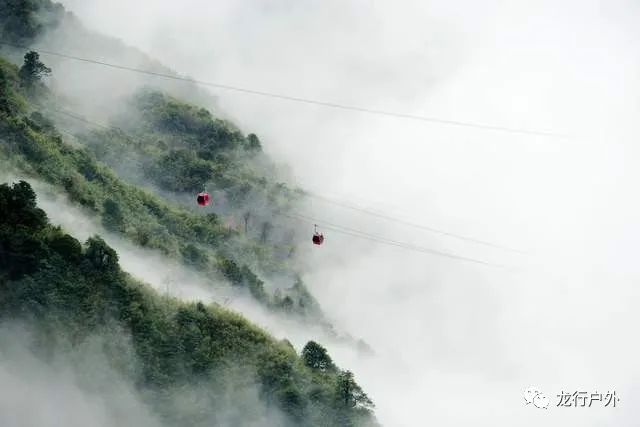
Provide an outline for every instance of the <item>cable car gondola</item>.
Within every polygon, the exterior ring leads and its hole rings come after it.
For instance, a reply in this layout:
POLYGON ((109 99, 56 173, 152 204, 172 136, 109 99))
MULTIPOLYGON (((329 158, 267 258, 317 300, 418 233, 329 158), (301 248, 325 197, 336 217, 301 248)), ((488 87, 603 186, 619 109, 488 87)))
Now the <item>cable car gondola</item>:
POLYGON ((200 192, 202 193, 198 193, 196 200, 198 205, 202 207, 209 205, 209 204, 211 200, 210 195, 206 192, 200 192))
POLYGON ((314 234, 312 238, 312 240, 313 244, 318 245, 319 245, 323 244, 324 240, 324 237, 322 233, 318 233, 317 229, 317 225, 314 225, 314 234))

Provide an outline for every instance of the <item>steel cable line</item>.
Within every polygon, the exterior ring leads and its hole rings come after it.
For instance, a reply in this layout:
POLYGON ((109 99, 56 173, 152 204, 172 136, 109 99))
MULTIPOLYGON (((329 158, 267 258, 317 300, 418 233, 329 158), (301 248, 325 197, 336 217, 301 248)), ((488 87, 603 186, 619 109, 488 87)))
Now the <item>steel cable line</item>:
POLYGON ((447 125, 528 135, 567 139, 572 139, 572 136, 549 131, 542 131, 520 128, 515 128, 439 118, 362 107, 288 95, 236 86, 204 81, 190 78, 131 67, 83 57, 55 52, 48 50, 9 43, 0 41, 1 45, 9 46, 14 48, 34 50, 40 53, 72 60, 99 65, 116 69, 134 72, 169 79, 183 81, 205 86, 226 90, 295 102, 363 113, 442 124, 447 125))
MULTIPOLYGON (((96 126, 106 130, 115 131, 117 132, 127 140, 137 145, 138 141, 122 129, 116 126, 102 124, 88 119, 75 113, 53 107, 47 107, 47 109, 56 113, 64 115, 84 123, 90 125, 96 126)), ((69 133, 68 131, 62 130, 62 132, 69 134, 75 137, 75 135, 69 133)), ((59 129, 59 126, 56 126, 56 129, 59 129)))
MULTIPOLYGON (((308 223, 321 225, 324 228, 343 234, 379 243, 419 252, 445 257, 452 259, 474 263, 493 267, 508 268, 505 266, 488 262, 477 259, 461 256, 415 245, 408 243, 390 239, 381 236, 377 236, 369 233, 321 220, 298 213, 291 214, 279 213, 273 215, 294 219, 308 223)), ((73 134, 67 131, 62 132, 72 135, 73 134)))
MULTIPOLYGON (((523 254, 529 254, 524 251, 485 241, 445 231, 415 223, 352 205, 334 200, 316 193, 304 191, 304 194, 324 201, 339 206, 390 221, 449 237, 507 251, 523 254)), ((51 108, 52 111, 65 115, 78 120, 84 123, 97 126, 109 130, 114 130, 120 133, 128 140, 135 143, 135 139, 120 128, 115 126, 111 126, 92 121, 74 113, 64 110, 55 108, 51 108)), ((240 179, 240 177, 225 173, 226 177, 240 179)))
MULTIPOLYGON (((306 223, 319 224, 324 228, 343 234, 364 239, 378 243, 397 247, 409 250, 445 257, 452 259, 474 263, 492 267, 507 268, 506 266, 492 263, 472 258, 457 255, 423 247, 374 235, 366 232, 334 224, 298 213, 291 214, 279 213, 274 213, 274 215, 284 217, 295 219, 306 223)), ((73 134, 67 131, 62 132, 73 136, 73 134)))
POLYGON ((93 121, 91 121, 85 118, 84 117, 68 111, 69 110, 64 110, 53 107, 48 106, 47 109, 68 116, 84 123, 100 127, 107 130, 115 130, 122 131, 118 127, 106 125, 93 121))
MULTIPOLYGON (((342 202, 337 201, 313 192, 309 192, 305 191, 304 194, 324 201, 332 204, 363 213, 379 218, 409 226, 445 236, 499 249, 523 254, 527 254, 527 252, 497 244, 445 231, 408 221, 388 215, 365 209, 342 202)), ((54 108, 53 111, 63 114, 88 124, 95 125, 105 129, 118 131, 130 141, 136 141, 124 131, 118 127, 106 125, 85 119, 85 118, 64 110, 54 108)), ((224 173, 228 177, 235 178, 239 177, 224 173)))
POLYGON ((377 236, 363 231, 350 228, 327 222, 298 213, 292 214, 280 214, 280 215, 308 223, 312 224, 316 224, 324 228, 335 232, 360 238, 375 242, 418 252, 427 253, 443 257, 494 267, 503 268, 507 268, 506 266, 492 263, 485 261, 473 258, 461 256, 428 248, 386 238, 381 236, 377 236))
POLYGON ((304 191, 307 195, 344 208, 360 212, 372 216, 389 221, 396 222, 403 225, 431 232, 437 234, 482 245, 494 248, 526 255, 529 252, 493 243, 462 235, 441 230, 385 214, 377 212, 354 205, 326 197, 316 193, 304 191))

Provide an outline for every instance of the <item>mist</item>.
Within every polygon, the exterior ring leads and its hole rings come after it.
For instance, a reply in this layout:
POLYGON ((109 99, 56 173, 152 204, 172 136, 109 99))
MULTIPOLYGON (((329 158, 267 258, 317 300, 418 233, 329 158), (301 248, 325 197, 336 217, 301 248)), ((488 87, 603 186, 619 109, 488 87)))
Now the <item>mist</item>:
MULTIPOLYGON (((139 363, 128 332, 109 324, 103 325, 79 342, 68 343, 66 338, 47 330, 44 344, 36 338, 42 338, 43 324, 32 325, 20 318, 0 324, 0 424, 9 426, 36 425, 94 425, 108 427, 132 423, 146 427, 183 425, 184 419, 195 425, 244 426, 279 426, 290 425, 284 414, 264 401, 252 368, 231 362, 223 368, 215 369, 199 382, 169 386, 162 396, 163 414, 176 422, 163 420, 158 413, 156 397, 148 390, 138 388, 133 382, 139 363), (81 414, 74 418, 69 417, 75 407, 81 414), (55 391, 59 392, 54 400, 45 398, 55 391)), ((222 279, 216 281, 204 274, 191 270, 156 250, 143 249, 104 229, 89 211, 78 207, 53 187, 7 167, 9 172, 0 173, 0 181, 14 183, 23 180, 28 181, 36 193, 38 206, 45 211, 52 225, 60 226, 64 231, 83 241, 98 234, 117 252, 123 270, 165 296, 183 301, 200 301, 237 312, 278 339, 286 339, 299 352, 308 341, 313 339, 339 346, 353 358, 359 350, 350 338, 326 328, 323 324, 303 323, 303 319, 272 311, 255 301, 246 290, 233 289, 231 284, 222 279)))
POLYGON ((80 426, 90 425, 108 427, 131 423, 145 427, 158 427, 162 424, 151 413, 150 409, 140 401, 132 385, 109 366, 108 359, 100 349, 102 344, 97 336, 85 342, 69 354, 60 347, 52 361, 42 358, 43 349, 37 345, 33 328, 27 324, 16 322, 12 323, 4 322, 0 328, 0 384, 0 423, 4 426, 11 427, 41 425, 80 426))
POLYGON ((126 332, 106 325, 78 342, 71 343, 60 337, 43 344, 38 327, 27 322, 4 322, 0 328, 0 381, 0 424, 9 427, 43 425, 112 427, 126 425, 153 427, 184 425, 184 420, 189 420, 190 425, 245 426, 286 425, 284 417, 276 409, 268 407, 260 398, 258 385, 253 382, 252 374, 243 367, 231 367, 226 373, 216 372, 215 377, 202 380, 201 384, 176 385, 165 390, 162 412, 172 421, 164 420, 158 415, 158 408, 147 402, 152 391, 137 388, 132 378, 138 364, 130 337, 126 332))
POLYGON ((119 236, 106 230, 93 216, 91 211, 75 206, 68 198, 50 185, 13 170, 10 174, 0 174, 0 182, 14 183, 23 180, 28 181, 36 193, 38 206, 44 210, 52 224, 60 227, 67 233, 82 242, 97 234, 117 252, 121 268, 136 279, 148 285, 160 294, 190 302, 202 301, 206 304, 213 303, 228 310, 237 312, 278 339, 287 339, 299 353, 309 340, 318 340, 324 343, 331 343, 344 346, 344 351, 348 354, 358 354, 358 349, 354 344, 354 337, 349 336, 345 330, 329 328, 324 324, 305 318, 271 310, 258 302, 244 289, 239 289, 222 277, 218 278, 193 270, 156 250, 142 248, 119 236))
MULTIPOLYGON (((65 5, 92 28, 126 41, 173 68, 203 80, 326 101, 482 124, 569 134, 569 139, 540 137, 353 113, 222 91, 215 92, 220 109, 245 131, 258 133, 268 153, 289 167, 297 182, 309 189, 440 229, 527 251, 520 255, 372 219, 313 200, 309 209, 317 218, 431 248, 516 267, 504 270, 379 245, 328 232, 324 247, 306 251, 308 271, 304 278, 334 325, 366 340, 376 353, 366 360, 336 343, 325 343, 339 365, 353 369, 359 382, 376 403, 379 421, 388 426, 443 425, 633 425, 639 415, 640 387, 639 349, 634 339, 640 270, 634 256, 640 239, 639 202, 635 195, 638 125, 640 6, 632 1, 445 2, 315 1, 295 2, 169 1, 65 1, 65 5), (616 408, 556 408, 560 391, 604 392, 615 389, 621 400, 616 408), (522 392, 535 385, 552 400, 548 411, 524 405, 522 392)), ((113 73, 114 86, 123 75, 113 73)), ((285 333, 297 334, 292 324, 285 333)))

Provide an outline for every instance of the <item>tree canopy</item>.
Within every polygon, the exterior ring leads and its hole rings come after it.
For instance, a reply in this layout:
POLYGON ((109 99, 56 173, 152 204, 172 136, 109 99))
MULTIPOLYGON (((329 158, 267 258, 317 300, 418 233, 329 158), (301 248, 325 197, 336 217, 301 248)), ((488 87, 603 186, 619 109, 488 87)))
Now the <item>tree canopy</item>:
MULTIPOLYGON (((309 366, 304 355, 312 348, 319 349, 324 361, 331 359, 320 346, 308 345, 301 358, 286 342, 277 341, 239 316, 214 305, 181 302, 158 295, 147 286, 132 279, 120 269, 117 253, 98 236, 91 237, 84 245, 58 228, 50 225, 43 211, 37 208, 35 194, 27 182, 22 181, 12 185, 0 184, 0 295, 0 322, 19 320, 31 322, 39 331, 40 342, 36 347, 43 356, 60 342, 67 341, 78 344, 98 333, 114 336, 130 335, 133 354, 130 362, 123 358, 120 340, 105 341, 105 352, 114 356, 114 369, 130 378, 140 396, 168 424, 208 426, 225 403, 219 378, 245 378, 235 383, 235 389, 257 382, 261 399, 267 407, 276 408, 285 415, 285 426, 366 425, 374 420, 371 411, 362 411, 370 402, 349 372, 329 371, 320 372, 309 366), (181 396, 191 384, 199 384, 201 406, 179 405, 181 396), (138 367, 133 371, 129 366, 135 362, 138 367), (241 373, 233 373, 241 367, 241 373)), ((234 405, 245 405, 239 396, 234 405)))
POLYGON ((43 76, 50 75, 52 70, 40 61, 38 52, 30 51, 24 55, 24 63, 19 71, 19 75, 22 80, 27 86, 31 86, 35 83, 40 81, 43 76))
POLYGON ((322 372, 335 371, 336 367, 333 362, 326 349, 319 344, 313 341, 309 341, 302 350, 302 357, 305 364, 311 368, 322 372))
MULTIPOLYGON (((283 296, 279 297, 266 291, 258 271, 277 273, 281 276, 291 275, 291 268, 281 254, 288 248, 279 249, 266 240, 241 238, 236 231, 225 226, 216 213, 210 212, 205 215, 167 200, 121 178, 116 171, 96 158, 90 144, 86 147, 69 146, 43 111, 29 112, 28 103, 32 109, 38 105, 20 85, 15 67, 0 61, 0 80, 9 90, 0 94, 0 105, 9 105, 0 122, 0 131, 4 137, 0 143, 0 155, 10 153, 11 161, 22 169, 65 191, 72 201, 94 212, 107 230, 117 233, 146 248, 157 249, 169 256, 203 272, 213 278, 226 277, 231 283, 243 287, 258 301, 271 309, 322 317, 318 304, 302 285, 290 287, 283 296)), ((189 149, 173 150, 160 150, 154 167, 162 177, 158 182, 167 181, 166 189, 196 190, 212 174, 213 164, 197 157, 189 149)), ((112 139, 121 137, 117 132, 99 134, 100 147, 121 153, 113 167, 125 160, 133 143, 127 139, 112 139)))
MULTIPOLYGON (((60 96, 51 96, 41 79, 52 72, 34 51, 27 53, 20 68, 0 57, 0 158, 27 175, 36 177, 65 192, 73 203, 91 211, 105 228, 137 244, 158 250, 216 279, 223 276, 269 308, 322 318, 319 307, 300 279, 291 287, 273 294, 264 287, 270 274, 293 278, 300 277, 287 260, 292 254, 292 241, 276 242, 274 238, 287 232, 274 233, 277 215, 290 209, 301 194, 274 180, 275 169, 262 152, 262 143, 255 134, 244 135, 236 126, 201 108, 154 89, 132 94, 129 104, 120 109, 125 117, 112 117, 115 128, 69 132, 47 107, 66 107, 60 96), (198 213, 178 201, 203 182, 222 195, 228 209, 221 212, 198 213), (153 183, 153 190, 143 188, 133 175, 119 173, 136 160, 142 164, 140 180, 153 183), (245 222, 245 232, 227 227, 227 217, 245 222)), ((284 426, 370 426, 375 420, 357 383, 334 365, 325 348, 308 344, 300 357, 289 342, 276 340, 241 317, 214 304, 186 303, 160 296, 119 269, 118 254, 97 235, 83 243, 48 222, 46 214, 37 205, 34 191, 26 181, 12 185, 0 184, 0 322, 26 320, 35 324, 43 353, 56 351, 56 345, 66 341, 72 348, 98 334, 130 338, 131 360, 121 353, 124 344, 116 339, 105 341, 110 364, 132 381, 138 394, 168 423, 174 425, 215 425, 216 415, 229 401, 228 389, 220 386, 229 381, 234 390, 257 384, 260 400, 284 414, 284 426), (176 402, 192 384, 200 386, 187 407, 176 402)), ((0 39, 26 46, 60 23, 65 13, 63 6, 47 0, 0 0, 0 39)), ((234 394, 233 405, 250 414, 255 408, 242 403, 242 394, 234 394)))

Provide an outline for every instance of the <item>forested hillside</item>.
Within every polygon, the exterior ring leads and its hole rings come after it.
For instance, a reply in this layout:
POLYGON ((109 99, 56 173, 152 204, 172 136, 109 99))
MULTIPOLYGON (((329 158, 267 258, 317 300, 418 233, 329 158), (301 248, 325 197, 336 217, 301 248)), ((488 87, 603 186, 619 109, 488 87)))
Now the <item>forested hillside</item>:
MULTIPOLYGON (((98 237, 91 238, 83 245, 65 232, 49 224, 45 213, 36 206, 35 194, 28 183, 22 181, 11 186, 0 184, 0 298, 0 321, 20 321, 32 325, 38 333, 35 346, 38 357, 45 359, 56 349, 79 346, 96 333, 121 338, 105 341, 103 351, 113 357, 106 359, 113 369, 128 376, 143 400, 169 425, 215 425, 217 413, 225 410, 220 404, 245 405, 240 396, 255 381, 258 386, 261 401, 282 413, 284 425, 360 425, 371 421, 371 402, 354 381, 350 372, 339 370, 322 347, 312 341, 304 348, 301 359, 288 343, 276 341, 235 314, 214 306, 181 303, 177 300, 159 296, 120 270, 117 254, 98 237), (239 400, 229 402, 224 397, 224 381, 237 381, 233 388, 239 400), (180 398, 198 390, 197 401, 186 405, 180 398), (133 354, 121 350, 130 344, 133 354), (130 343, 121 334, 130 335, 130 343)), ((246 425, 256 422, 256 409, 244 408, 245 412, 240 411, 235 425, 246 425)))
MULTIPOLYGON (((100 59, 137 66, 159 73, 178 75, 174 71, 121 40, 103 35, 85 27, 75 15, 60 4, 49 0, 0 0, 0 41, 8 44, 0 45, 0 53, 15 63, 21 62, 24 49, 16 49, 15 46, 34 47, 56 50, 62 47, 63 53, 96 56, 100 59)), ((117 84, 113 82, 113 73, 94 67, 79 67, 61 57, 51 56, 46 59, 50 66, 58 71, 59 76, 52 79, 52 83, 69 101, 98 112, 103 110, 106 105, 115 106, 121 97, 129 94, 144 82, 144 77, 133 74, 118 76, 117 84), (72 72, 74 78, 67 78, 72 72)), ((185 85, 178 82, 164 81, 158 83, 167 92, 199 105, 215 108, 217 103, 216 97, 194 85, 185 85)))
MULTIPOLYGON (((311 315, 319 321, 321 314, 317 304, 299 281, 294 278, 289 286, 275 293, 267 293, 262 281, 246 263, 266 269, 277 260, 277 255, 266 242, 262 243, 256 239, 237 239, 238 232, 222 224, 218 215, 210 211, 205 214, 188 210, 125 182, 107 166, 99 163, 85 148, 70 145, 45 114, 53 101, 52 96, 41 82, 25 80, 16 66, 0 60, 0 83, 4 89, 0 97, 4 119, 2 125, 2 153, 21 170, 32 174, 58 187, 69 195, 72 200, 89 209, 99 216, 106 229, 124 235, 141 246, 160 250, 167 255, 180 259, 187 265, 211 275, 212 280, 228 280, 234 285, 247 288, 253 297, 270 308, 311 315)), ((196 158, 192 150, 182 149, 173 152, 168 159, 160 153, 158 162, 165 162, 162 175, 168 180, 173 169, 183 168, 182 177, 196 180, 190 167, 207 174, 213 174, 213 166, 206 161, 196 158), (192 166, 190 162, 199 163, 201 167, 192 166)), ((101 149, 102 153, 119 152, 123 160, 129 157, 116 138, 104 141, 101 149)), ((281 272, 282 281, 295 274, 282 263, 269 269, 274 273, 281 272)), ((96 134, 96 138, 105 138, 105 134, 96 134)), ((226 167, 233 168, 233 163, 229 160, 226 167)), ((145 168, 153 171, 154 164, 145 168)), ((202 183, 209 181, 203 176, 202 183)))
MULTIPOLYGON (((299 198, 299 194, 274 180, 275 169, 271 161, 262 154, 260 141, 255 134, 244 135, 229 122, 215 117, 207 110, 177 99, 155 88, 140 89, 131 81, 131 93, 124 88, 117 89, 123 94, 114 106, 110 88, 102 90, 99 101, 78 98, 78 92, 65 89, 67 80, 72 80, 81 85, 92 83, 99 88, 101 81, 95 81, 95 71, 83 82, 84 73, 72 79, 65 79, 65 64, 52 65, 46 62, 53 72, 48 75, 59 87, 57 92, 50 93, 45 86, 35 82, 25 86, 7 63, 2 65, 8 89, 3 97, 30 99, 10 112, 15 115, 28 117, 29 122, 36 125, 25 138, 31 138, 36 133, 48 142, 37 149, 46 151, 47 164, 41 164, 34 152, 25 152, 24 146, 7 141, 12 154, 22 154, 27 157, 20 168, 63 188, 72 199, 99 214, 106 229, 124 235, 141 246, 160 250, 217 279, 222 276, 236 285, 248 288, 256 299, 272 309, 298 313, 322 322, 321 310, 305 288, 294 265, 289 260, 295 253, 295 234, 287 214, 299 198), (101 119, 113 122, 108 126, 80 116, 77 110, 88 103, 113 112, 101 119), (214 204, 206 209, 194 210, 194 194, 205 188, 213 194, 214 204), (82 143, 88 150, 71 150, 69 143, 82 143), (96 160, 103 162, 112 169, 101 166, 96 160)), ((94 40, 100 52, 109 53, 116 44, 124 53, 133 51, 120 43, 87 31, 62 7, 46 0, 2 1, 0 25, 2 39, 21 44, 39 41, 50 42, 64 34, 76 40, 94 40)), ((193 95, 199 90, 182 88, 178 91, 163 84, 163 89, 187 96, 190 102, 203 97, 193 95)), ((17 53, 24 50, 2 46, 18 64, 17 53)), ((81 94, 90 95, 83 87, 81 94)))
MULTIPOLYGON (((279 182, 274 164, 263 152, 258 136, 245 133, 200 105, 211 104, 213 97, 199 90, 173 87, 142 87, 134 80, 118 88, 118 97, 95 84, 98 80, 67 79, 62 63, 46 61, 35 52, 19 47, 59 39, 73 39, 76 46, 90 39, 108 51, 132 51, 119 42, 90 33, 61 6, 46 0, 0 0, 0 40, 15 45, 2 47, 0 61, 0 164, 48 183, 98 220, 106 230, 144 248, 155 250, 208 278, 212 287, 224 284, 247 294, 274 313, 332 329, 319 306, 300 278, 300 267, 295 263, 296 235, 286 216, 299 204, 302 193, 279 182), (80 113, 86 105, 102 110, 95 100, 78 97, 83 91, 74 92, 74 81, 104 95, 104 112, 98 120, 80 113), (206 188, 215 202, 205 209, 194 205, 194 194, 206 188)), ((25 322, 35 331, 37 356, 46 362, 55 353, 78 349, 94 336, 106 337, 104 352, 111 367, 133 384, 142 401, 153 408, 165 425, 220 425, 221 405, 235 405, 238 419, 225 417, 225 425, 259 425, 264 414, 249 405, 247 396, 255 385, 260 403, 282 415, 284 425, 368 425, 373 422, 372 404, 350 374, 337 368, 322 346, 310 341, 300 357, 289 343, 278 342, 242 318, 216 305, 187 304, 161 296, 120 270, 117 254, 97 235, 83 245, 71 236, 73 230, 62 230, 49 224, 44 212, 36 207, 35 195, 27 182, 0 186, 0 322, 25 322)), ((155 67, 162 67, 136 54, 136 58, 155 67)))

